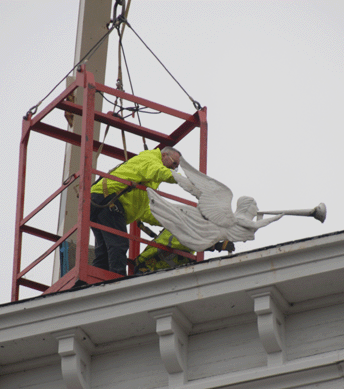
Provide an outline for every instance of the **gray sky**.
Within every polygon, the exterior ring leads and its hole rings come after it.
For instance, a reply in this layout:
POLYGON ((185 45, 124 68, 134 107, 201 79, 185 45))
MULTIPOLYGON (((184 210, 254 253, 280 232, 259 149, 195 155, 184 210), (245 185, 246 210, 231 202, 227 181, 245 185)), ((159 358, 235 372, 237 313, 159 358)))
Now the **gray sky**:
MULTIPOLYGON (((255 241, 236 244, 236 253, 342 230, 343 207, 342 201, 344 74, 344 3, 340 0, 278 0, 172 1, 132 0, 128 19, 133 27, 194 99, 208 107, 208 174, 230 187, 234 194, 233 208, 241 195, 248 195, 255 198, 261 210, 312 208, 323 201, 328 207, 328 217, 324 224, 310 218, 287 217, 257 232, 255 241)), ((1 0, 0 5, 1 34, 0 47, 3 57, 0 65, 1 105, 1 165, 3 189, 1 193, 2 214, 1 233, 2 262, 0 303, 9 302, 12 274, 18 161, 22 118, 28 110, 45 96, 73 67, 79 0, 1 0)), ((128 28, 125 33, 124 44, 136 95, 188 112, 195 112, 192 103, 142 45, 128 28)), ((64 146, 33 133, 30 140, 25 215, 58 188, 61 183, 64 146)), ((114 87, 117 74, 117 40, 115 31, 110 37, 106 84, 114 87)), ((198 133, 185 137, 178 147, 191 165, 198 166, 198 133)), ((58 201, 34 221, 35 226, 56 233, 58 206, 58 201)), ((174 122, 167 117, 147 117, 142 118, 143 126, 169 133, 174 129, 174 122)), ((31 262, 45 250, 41 241, 24 238, 24 264, 31 262)), ((45 283, 51 281, 51 262, 36 269, 32 279, 45 283)), ((56 127, 67 128, 62 113, 58 113, 47 120, 56 127)), ((138 153, 142 150, 142 141, 128 137, 128 150, 138 153)), ((106 171, 117 163, 106 158, 100 158, 99 169, 106 171)), ((106 141, 121 148, 119 135, 112 132, 106 141)), ((23 289, 21 299, 33 295, 23 289)), ((164 185, 161 190, 172 191, 171 186, 164 185)), ((129 92, 129 85, 125 80, 124 88, 129 92)), ((147 144, 152 149, 156 145, 152 142, 147 144)), ((112 108, 105 105, 104 112, 112 108)))

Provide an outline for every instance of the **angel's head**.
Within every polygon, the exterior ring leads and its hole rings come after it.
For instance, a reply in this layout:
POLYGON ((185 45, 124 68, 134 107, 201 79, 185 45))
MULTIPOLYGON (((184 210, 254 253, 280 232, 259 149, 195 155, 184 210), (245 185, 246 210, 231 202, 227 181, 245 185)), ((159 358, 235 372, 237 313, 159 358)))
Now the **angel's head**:
POLYGON ((247 196, 243 196, 238 199, 237 204, 237 208, 235 214, 237 216, 243 216, 251 220, 255 217, 257 216, 258 207, 256 201, 251 197, 247 196))

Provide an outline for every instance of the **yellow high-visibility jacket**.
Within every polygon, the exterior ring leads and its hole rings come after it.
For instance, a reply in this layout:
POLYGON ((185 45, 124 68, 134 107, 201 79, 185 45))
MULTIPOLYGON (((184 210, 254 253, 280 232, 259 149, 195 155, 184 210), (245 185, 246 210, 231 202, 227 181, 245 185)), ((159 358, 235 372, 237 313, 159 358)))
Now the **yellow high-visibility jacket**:
MULTIPOLYGON (((140 272, 145 273, 149 271, 155 271, 168 268, 181 266, 192 262, 192 260, 188 258, 162 250, 152 246, 148 245, 145 249, 135 260, 135 264, 137 268, 140 272), (165 260, 168 259, 168 262, 165 260)), ((173 248, 191 253, 194 253, 194 251, 183 245, 167 230, 163 229, 157 237, 153 241, 164 245, 173 248)))
MULTIPOLYGON (((122 164, 112 172, 110 174, 123 179, 136 182, 154 189, 157 189, 161 182, 176 183, 170 169, 164 166, 162 162, 162 158, 160 149, 144 151, 122 164)), ((161 225, 151 213, 149 207, 149 200, 146 191, 138 189, 134 189, 120 196, 119 200, 123 206, 125 212, 127 225, 136 220, 141 220, 153 225, 161 225)), ((127 186, 122 183, 105 178, 107 184, 108 194, 118 193, 127 186)), ((103 179, 92 186, 91 193, 99 193, 103 194, 103 179)))

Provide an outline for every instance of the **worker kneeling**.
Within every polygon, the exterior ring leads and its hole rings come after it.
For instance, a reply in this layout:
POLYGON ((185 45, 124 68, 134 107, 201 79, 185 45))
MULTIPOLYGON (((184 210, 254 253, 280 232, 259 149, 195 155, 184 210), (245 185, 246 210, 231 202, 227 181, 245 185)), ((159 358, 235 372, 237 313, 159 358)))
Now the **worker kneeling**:
MULTIPOLYGON (((174 268, 196 262, 191 259, 168 251, 151 246, 147 246, 145 250, 135 259, 135 274, 139 275, 164 269, 174 268)), ((175 249, 189 253, 194 253, 194 251, 183 245, 167 230, 163 229, 153 240, 155 242, 166 246, 175 249)), ((229 253, 235 250, 233 242, 225 241, 223 242, 219 242, 206 250, 207 251, 212 251, 216 250, 218 251, 227 250, 229 253)))

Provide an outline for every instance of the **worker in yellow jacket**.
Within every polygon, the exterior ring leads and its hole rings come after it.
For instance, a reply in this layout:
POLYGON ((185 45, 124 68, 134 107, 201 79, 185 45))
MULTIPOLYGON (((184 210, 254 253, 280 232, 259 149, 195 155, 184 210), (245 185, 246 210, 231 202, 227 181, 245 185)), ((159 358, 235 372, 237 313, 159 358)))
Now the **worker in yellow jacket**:
MULTIPOLYGON (((174 268, 192 263, 195 261, 181 255, 177 254, 148 245, 143 252, 139 254, 135 260, 135 274, 139 275, 164 269, 174 268)), ((177 238, 172 235, 170 231, 164 229, 157 235, 155 234, 153 241, 174 249, 177 249, 181 251, 194 254, 194 251, 180 243, 177 238)), ((235 249, 234 244, 227 240, 219 242, 204 251, 228 251, 228 253, 232 253, 235 249)), ((153 232, 149 230, 149 235, 153 238, 153 232)))
MULTIPOLYGON (((127 185, 110 179, 102 178, 91 187, 91 221, 122 231, 127 232, 126 225, 136 220, 141 220, 153 225, 161 225, 150 212, 147 192, 133 187, 128 191, 127 185)), ((176 183, 170 169, 175 169, 179 166, 180 152, 172 147, 166 147, 162 150, 158 149, 144 151, 115 168, 110 174, 123 179, 156 189, 161 182, 176 183)), ((126 275, 127 258, 126 253, 129 247, 129 239, 97 229, 92 228, 95 238, 95 258, 92 264, 97 267, 124 275, 126 275)))

